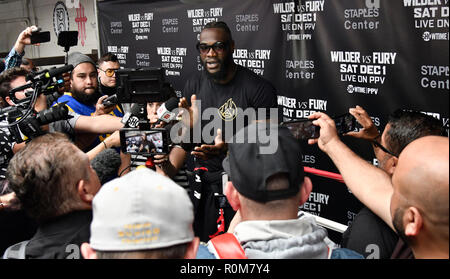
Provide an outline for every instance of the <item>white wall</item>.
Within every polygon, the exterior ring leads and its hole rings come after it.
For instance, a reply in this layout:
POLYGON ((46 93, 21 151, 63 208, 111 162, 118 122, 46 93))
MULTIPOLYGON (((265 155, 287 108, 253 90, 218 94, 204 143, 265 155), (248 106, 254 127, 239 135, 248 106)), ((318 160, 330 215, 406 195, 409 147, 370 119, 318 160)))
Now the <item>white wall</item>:
MULTIPOLYGON (((35 24, 43 29, 43 31, 50 31, 51 35, 51 42, 44 43, 39 46, 27 46, 25 50, 26 52, 26 57, 35 58, 61 56, 65 54, 62 47, 57 45, 57 38, 53 26, 53 10, 58 0, 19 0, 15 1, 3 1, 6 3, 0 4, 0 52, 8 52, 14 44, 17 38, 18 34, 30 24, 35 24)), ((70 49, 70 52, 77 51, 84 53, 91 53, 93 49, 99 49, 97 25, 97 18, 95 12, 96 1, 92 0, 79 0, 80 4, 84 7, 84 13, 87 20, 85 24, 86 34, 85 44, 83 47, 79 38, 77 46, 70 49)), ((68 2, 67 7, 69 18, 69 31, 79 31, 77 23, 75 21, 77 14, 76 8, 70 8, 70 3, 77 2, 72 0, 59 0, 65 3, 68 2)))

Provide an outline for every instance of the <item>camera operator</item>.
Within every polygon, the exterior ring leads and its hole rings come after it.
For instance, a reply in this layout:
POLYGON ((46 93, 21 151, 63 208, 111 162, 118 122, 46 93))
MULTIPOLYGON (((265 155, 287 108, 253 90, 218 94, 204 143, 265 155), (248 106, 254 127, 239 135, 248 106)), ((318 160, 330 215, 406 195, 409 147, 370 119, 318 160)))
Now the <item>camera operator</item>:
MULTIPOLYGON (((2 108, 16 105, 11 99, 9 95, 9 91, 14 88, 27 84, 26 77, 27 73, 28 74, 27 70, 15 67, 7 70, 0 75, 0 96, 4 102, 2 108)), ((1 155, 6 157, 3 161, 2 165, 2 169, 6 167, 13 153, 15 153, 24 147, 26 143, 20 143, 16 144, 13 140, 10 139, 9 144, 11 152, 5 150, 6 147, 1 150, 1 155)), ((34 110, 38 112, 46 109, 46 98, 43 94, 38 97, 35 105, 34 110)), ((25 90, 15 92, 16 99, 20 100, 26 98, 25 90)), ((1 129, 5 136, 9 137, 10 133, 9 129, 2 127, 1 129)), ((4 126, 8 123, 7 119, 3 119, 0 123, 0 125, 4 126)), ((0 174, 0 177, 3 177, 4 173, 3 170, 0 174)), ((48 127, 44 127, 45 130, 48 130, 48 127)))
MULTIPOLYGON (((94 116, 109 115, 118 119, 123 116, 122 110, 116 105, 107 107, 102 104, 103 100, 109 96, 102 96, 98 90, 97 70, 95 65, 91 58, 78 52, 74 52, 69 55, 68 59, 68 63, 74 67, 70 75, 70 82, 71 92, 66 92, 63 96, 58 99, 58 103, 66 102, 70 110, 78 114, 88 116, 94 116)), ((76 144, 84 151, 88 151, 93 148, 105 139, 108 136, 102 132, 96 131, 94 135, 79 135, 75 139, 76 144)), ((58 127, 58 131, 69 132, 66 127, 58 127)))
MULTIPOLYGON (((75 133, 111 133, 123 127, 123 125, 120 118, 109 115, 91 116, 82 116, 72 112, 68 113, 74 117, 67 120, 62 120, 51 123, 49 129, 51 131, 62 131, 74 137, 75 133)), ((26 79, 27 71, 19 68, 14 68, 6 71, 0 75, 0 97, 5 100, 4 107, 11 106, 16 106, 9 96, 9 91, 14 88, 24 85, 27 83, 26 79)), ((7 167, 9 160, 12 156, 15 153, 24 147, 25 143, 16 144, 14 139, 9 139, 8 145, 11 152, 5 151, 6 146, 0 150, 2 157, 6 156, 2 164, 2 169, 7 167)), ((39 96, 34 109, 37 111, 41 111, 47 108, 47 102, 44 94, 39 96)), ((24 91, 19 91, 14 94, 18 100, 25 98, 24 91)), ((8 128, 0 128, 7 137, 11 136, 8 128)), ((0 124, 7 124, 7 120, 5 118, 0 124)))

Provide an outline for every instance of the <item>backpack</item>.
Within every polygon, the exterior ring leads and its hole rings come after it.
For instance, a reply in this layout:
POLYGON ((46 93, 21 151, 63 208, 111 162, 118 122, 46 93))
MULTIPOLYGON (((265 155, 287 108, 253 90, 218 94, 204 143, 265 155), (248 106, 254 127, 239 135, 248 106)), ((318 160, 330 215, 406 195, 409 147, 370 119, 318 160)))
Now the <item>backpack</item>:
POLYGON ((239 242, 236 238, 232 233, 224 233, 213 238, 209 241, 208 248, 213 251, 213 253, 217 258, 222 259, 247 259, 244 251, 239 242))

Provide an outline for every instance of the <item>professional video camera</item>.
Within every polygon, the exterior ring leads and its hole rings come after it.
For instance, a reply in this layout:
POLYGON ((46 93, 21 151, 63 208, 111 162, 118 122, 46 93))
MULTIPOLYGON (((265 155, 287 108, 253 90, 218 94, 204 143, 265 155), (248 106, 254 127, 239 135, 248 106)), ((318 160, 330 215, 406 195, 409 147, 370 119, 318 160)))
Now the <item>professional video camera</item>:
POLYGON ((34 73, 30 73, 26 78, 30 82, 22 86, 11 89, 9 93, 9 97, 16 105, 0 109, 0 119, 7 119, 9 125, 3 126, 8 128, 15 142, 20 143, 26 140, 30 140, 43 134, 41 126, 57 121, 72 118, 68 114, 68 109, 64 102, 49 109, 36 113, 33 108, 40 93, 46 95, 48 99, 55 100, 59 97, 58 88, 63 86, 63 81, 60 75, 73 69, 73 65, 67 65, 62 67, 49 69, 34 73), (33 92, 25 91, 25 98, 20 100, 16 99, 16 93, 31 88, 33 92))
MULTIPOLYGON (((131 154, 137 154, 150 157, 156 154, 167 154, 171 144, 168 129, 162 128, 151 128, 149 122, 146 117, 145 107, 148 102, 160 102, 167 101, 170 97, 174 95, 174 91, 170 83, 165 82, 164 68, 141 68, 139 69, 121 69, 116 71, 117 93, 108 97, 104 100, 103 104, 108 105, 114 105, 120 103, 134 103, 130 113, 125 114, 122 121, 126 128, 120 129, 121 146, 123 152, 131 154)), ((175 108, 166 108, 170 111, 175 108)))

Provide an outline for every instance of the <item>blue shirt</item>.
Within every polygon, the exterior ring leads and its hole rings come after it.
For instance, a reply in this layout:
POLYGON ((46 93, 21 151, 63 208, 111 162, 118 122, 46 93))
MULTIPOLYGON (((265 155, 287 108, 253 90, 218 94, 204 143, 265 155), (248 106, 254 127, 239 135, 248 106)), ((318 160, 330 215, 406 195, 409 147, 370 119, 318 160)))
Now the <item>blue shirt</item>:
MULTIPOLYGON (((84 116, 92 116, 94 113, 96 109, 95 110, 95 105, 87 105, 80 102, 75 99, 70 92, 66 92, 64 95, 59 98, 58 99, 53 105, 57 104, 58 103, 67 102, 66 106, 70 109, 69 110, 84 116)), ((97 145, 107 137, 110 135, 108 134, 101 134, 88 149, 89 150, 93 148, 97 145)), ((117 107, 109 114, 118 117, 123 117, 123 113, 119 106, 115 106, 117 107)))
POLYGON ((5 70, 10 69, 8 68, 18 67, 20 66, 22 62, 22 58, 25 54, 25 51, 21 54, 16 51, 14 47, 13 47, 6 58, 5 59, 5 70))

